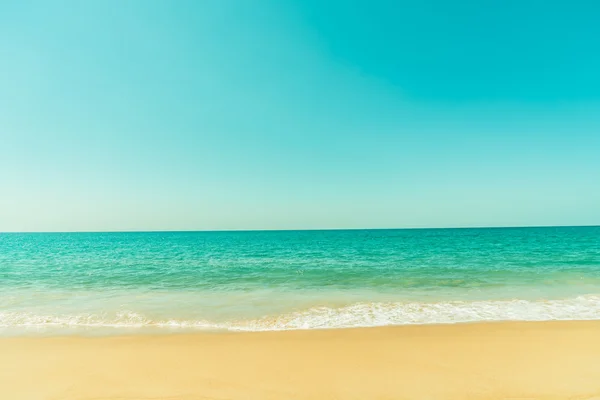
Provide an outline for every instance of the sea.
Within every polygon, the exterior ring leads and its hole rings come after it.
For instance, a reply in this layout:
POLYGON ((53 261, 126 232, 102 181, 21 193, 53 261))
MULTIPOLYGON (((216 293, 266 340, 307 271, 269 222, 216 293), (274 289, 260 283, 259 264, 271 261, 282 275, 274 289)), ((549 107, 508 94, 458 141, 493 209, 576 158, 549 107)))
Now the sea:
POLYGON ((113 335, 153 333, 297 330, 420 324, 445 324, 490 321, 600 320, 600 227, 542 227, 523 228, 273 231, 72 233, 0 233, 0 335, 113 335))

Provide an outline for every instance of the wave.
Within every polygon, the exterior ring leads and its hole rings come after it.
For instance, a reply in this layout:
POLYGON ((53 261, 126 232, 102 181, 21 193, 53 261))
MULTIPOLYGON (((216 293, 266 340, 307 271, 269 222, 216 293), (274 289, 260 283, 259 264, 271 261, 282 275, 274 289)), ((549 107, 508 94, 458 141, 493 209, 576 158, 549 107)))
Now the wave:
POLYGON ((66 328, 182 328, 206 330, 249 331, 267 331, 313 329, 325 329, 420 324, 445 324, 490 321, 535 321, 558 320, 600 320, 600 296, 588 295, 569 299, 547 300, 452 301, 431 303, 405 302, 390 302, 358 303, 336 308, 323 306, 274 316, 267 316, 256 319, 243 319, 220 322, 205 320, 165 319, 152 319, 134 311, 121 311, 110 315, 106 313, 66 315, 42 315, 29 312, 0 312, 0 328, 49 328, 53 327, 66 328))

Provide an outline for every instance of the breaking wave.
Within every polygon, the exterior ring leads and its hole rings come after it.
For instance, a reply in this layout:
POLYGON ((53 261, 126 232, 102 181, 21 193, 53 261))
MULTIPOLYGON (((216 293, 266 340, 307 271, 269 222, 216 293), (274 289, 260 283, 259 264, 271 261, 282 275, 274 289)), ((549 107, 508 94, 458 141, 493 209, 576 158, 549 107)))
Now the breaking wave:
POLYGON ((312 329, 324 329, 419 324, 444 324, 489 321, 535 321, 558 320, 593 320, 600 319, 600 296, 588 295, 568 299, 554 300, 535 300, 453 301, 429 303, 409 302, 390 302, 358 303, 336 308, 326 306, 309 308, 305 310, 254 319, 239 319, 222 322, 188 319, 154 319, 133 311, 122 311, 115 313, 82 314, 72 315, 43 315, 30 312, 0 312, 0 327, 5 328, 157 328, 241 331, 266 331, 312 329))

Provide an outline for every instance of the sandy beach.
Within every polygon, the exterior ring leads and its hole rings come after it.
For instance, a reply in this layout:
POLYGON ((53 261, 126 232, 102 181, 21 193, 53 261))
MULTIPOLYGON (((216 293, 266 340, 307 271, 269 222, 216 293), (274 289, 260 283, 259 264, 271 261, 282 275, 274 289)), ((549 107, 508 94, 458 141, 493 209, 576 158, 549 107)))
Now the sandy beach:
POLYGON ((491 323, 252 333, 212 333, 107 337, 54 337, 0 338, 0 399, 120 399, 379 399, 600 399, 600 321, 573 322, 491 323))

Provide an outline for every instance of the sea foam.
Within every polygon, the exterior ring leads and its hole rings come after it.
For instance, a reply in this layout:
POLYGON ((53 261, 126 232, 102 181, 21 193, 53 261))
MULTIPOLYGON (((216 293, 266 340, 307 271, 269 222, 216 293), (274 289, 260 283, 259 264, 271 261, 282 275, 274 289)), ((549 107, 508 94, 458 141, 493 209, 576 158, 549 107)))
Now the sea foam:
POLYGON ((492 321, 536 321, 559 320, 593 320, 600 319, 600 295, 587 295, 567 299, 546 300, 451 301, 430 303, 408 302, 392 302, 356 303, 340 307, 321 306, 279 315, 267 316, 255 319, 243 319, 218 322, 209 320, 179 319, 154 319, 133 311, 120 311, 116 313, 81 314, 73 315, 42 315, 30 312, 0 312, 0 328, 128 328, 158 328, 243 331, 266 331, 387 326, 393 325, 439 324, 492 321))

